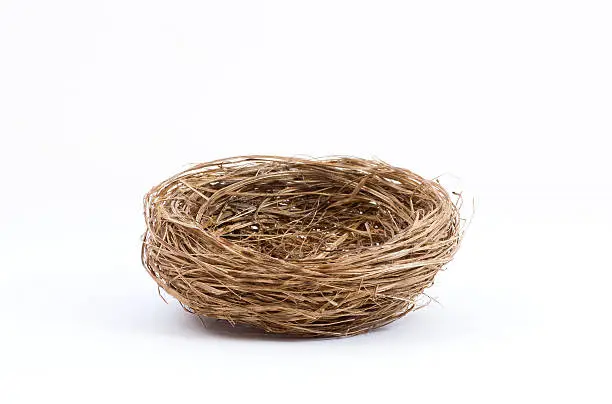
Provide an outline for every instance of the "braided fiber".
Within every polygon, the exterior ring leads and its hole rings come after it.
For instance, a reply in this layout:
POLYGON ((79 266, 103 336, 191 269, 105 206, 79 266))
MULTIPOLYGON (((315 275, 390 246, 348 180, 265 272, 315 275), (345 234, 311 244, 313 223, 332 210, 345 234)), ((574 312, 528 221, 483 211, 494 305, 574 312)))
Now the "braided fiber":
POLYGON ((417 300, 432 283, 437 272, 451 260, 460 243, 460 218, 457 205, 437 182, 424 179, 408 170, 394 167, 379 161, 342 157, 315 159, 262 156, 247 156, 225 159, 196 165, 155 186, 144 198, 146 229, 142 251, 143 264, 157 284, 192 313, 258 327, 268 332, 302 336, 342 336, 358 334, 390 323, 419 306, 417 300))

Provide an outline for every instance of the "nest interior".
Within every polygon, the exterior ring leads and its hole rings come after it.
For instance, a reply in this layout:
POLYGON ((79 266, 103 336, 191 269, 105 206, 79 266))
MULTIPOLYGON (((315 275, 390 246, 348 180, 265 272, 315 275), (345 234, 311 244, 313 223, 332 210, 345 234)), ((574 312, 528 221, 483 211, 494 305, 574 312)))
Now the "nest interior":
POLYGON ((418 299, 432 283, 435 275, 453 256, 459 246, 460 224, 458 205, 436 181, 429 181, 407 170, 391 166, 383 162, 345 157, 318 159, 248 156, 215 161, 197 165, 172 177, 153 188, 144 198, 146 226, 142 254, 143 263, 157 284, 190 311, 201 315, 254 326, 269 332, 302 336, 341 336, 358 334, 386 324, 418 307, 418 299))

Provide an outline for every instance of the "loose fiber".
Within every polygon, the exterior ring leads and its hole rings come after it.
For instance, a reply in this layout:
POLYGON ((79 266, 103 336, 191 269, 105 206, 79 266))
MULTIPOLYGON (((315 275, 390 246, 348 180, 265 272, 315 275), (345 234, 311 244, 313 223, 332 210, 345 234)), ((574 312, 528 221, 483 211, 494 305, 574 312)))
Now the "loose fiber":
POLYGON ((432 283, 437 272, 451 260, 460 243, 460 218, 457 204, 437 182, 424 179, 408 170, 394 167, 379 161, 342 157, 315 159, 247 155, 195 165, 156 186, 144 197, 146 228, 142 249, 143 264, 157 284, 192 313, 257 327, 269 332, 301 336, 344 336, 362 333, 389 323, 420 306, 417 300, 432 283))

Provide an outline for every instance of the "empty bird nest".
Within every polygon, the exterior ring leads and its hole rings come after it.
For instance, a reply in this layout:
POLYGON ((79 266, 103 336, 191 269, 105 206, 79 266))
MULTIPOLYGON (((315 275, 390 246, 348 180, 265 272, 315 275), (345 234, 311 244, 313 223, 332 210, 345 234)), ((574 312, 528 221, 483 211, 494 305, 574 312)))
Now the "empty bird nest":
POLYGON ((437 181, 426 180, 413 172, 378 161, 344 157, 317 159, 258 156, 247 156, 225 159, 196 165, 156 185, 144 198, 146 227, 142 251, 143 264, 157 284, 189 311, 200 315, 258 327, 268 332, 301 336, 342 336, 358 334, 387 324, 420 306, 424 289, 432 285, 436 273, 451 260, 460 243, 459 195, 454 201, 437 181))

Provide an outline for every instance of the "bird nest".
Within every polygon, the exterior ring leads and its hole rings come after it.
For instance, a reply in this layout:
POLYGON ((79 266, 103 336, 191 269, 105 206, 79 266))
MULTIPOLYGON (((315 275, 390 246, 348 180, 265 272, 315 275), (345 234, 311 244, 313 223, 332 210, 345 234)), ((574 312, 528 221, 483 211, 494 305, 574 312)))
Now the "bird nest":
POLYGON ((268 332, 301 336, 343 336, 363 333, 391 322, 420 306, 424 289, 432 285, 436 273, 451 260, 461 241, 459 206, 437 181, 427 180, 408 170, 394 167, 379 161, 343 157, 320 159, 248 156, 225 159, 196 165, 156 185, 144 198, 146 229, 142 251, 143 264, 157 284, 189 311, 200 315, 258 327, 268 332))

